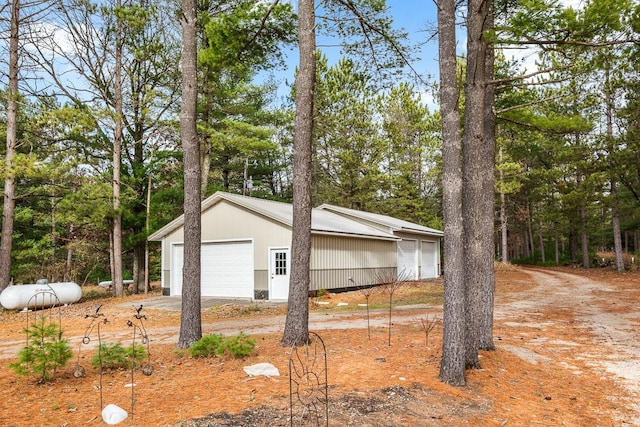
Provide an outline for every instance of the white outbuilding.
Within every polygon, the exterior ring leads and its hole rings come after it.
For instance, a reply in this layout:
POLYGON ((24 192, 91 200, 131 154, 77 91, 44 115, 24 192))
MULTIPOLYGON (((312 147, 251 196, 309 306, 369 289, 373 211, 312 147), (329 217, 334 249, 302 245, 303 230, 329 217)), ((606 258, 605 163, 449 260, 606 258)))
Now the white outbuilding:
MULTIPOLYGON (((291 255, 290 251, 293 208, 291 204, 221 192, 217 192, 202 202, 201 295, 228 298, 287 300, 291 255)), ((440 275, 440 242, 443 232, 388 216, 354 210, 325 204, 312 210, 311 290, 334 290, 374 284, 385 278, 397 277, 407 280, 434 278, 440 275)), ((160 241, 162 253, 161 280, 164 295, 181 295, 184 239, 184 216, 180 216, 149 236, 149 241, 160 241)))

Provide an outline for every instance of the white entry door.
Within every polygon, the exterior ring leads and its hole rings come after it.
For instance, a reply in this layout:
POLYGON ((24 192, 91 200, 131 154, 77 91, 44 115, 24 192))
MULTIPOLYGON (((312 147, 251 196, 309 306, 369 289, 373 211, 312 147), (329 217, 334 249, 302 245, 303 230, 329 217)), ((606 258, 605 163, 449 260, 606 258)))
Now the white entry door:
POLYGON ((290 252, 289 248, 270 248, 269 253, 269 300, 287 300, 289 295, 290 256, 290 252))

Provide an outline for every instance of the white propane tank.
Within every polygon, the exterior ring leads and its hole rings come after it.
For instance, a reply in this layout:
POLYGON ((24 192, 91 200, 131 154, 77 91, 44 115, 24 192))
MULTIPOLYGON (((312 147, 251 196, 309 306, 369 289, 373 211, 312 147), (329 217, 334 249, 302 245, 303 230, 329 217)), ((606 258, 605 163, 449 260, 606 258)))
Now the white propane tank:
POLYGON ((43 308, 52 306, 56 304, 67 304, 77 302, 82 296, 82 291, 79 285, 73 282, 58 282, 46 284, 38 284, 16 285, 5 288, 0 295, 0 303, 4 308, 9 310, 27 308, 43 308), (47 295, 47 293, 52 294, 54 293, 57 299, 52 295, 47 295))

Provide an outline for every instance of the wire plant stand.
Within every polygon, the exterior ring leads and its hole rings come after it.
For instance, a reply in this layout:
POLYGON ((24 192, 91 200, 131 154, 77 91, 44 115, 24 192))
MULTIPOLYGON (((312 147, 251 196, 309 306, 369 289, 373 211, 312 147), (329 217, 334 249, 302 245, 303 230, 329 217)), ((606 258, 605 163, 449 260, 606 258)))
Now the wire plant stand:
POLYGON ((91 335, 94 329, 97 329, 98 346, 97 347, 98 355, 97 353, 100 368, 99 371, 99 384, 98 388, 100 396, 100 408, 104 409, 103 398, 103 367, 101 326, 108 323, 108 320, 104 314, 100 312, 102 305, 97 305, 93 313, 89 314, 85 314, 85 319, 91 319, 89 324, 85 330, 83 337, 79 344, 77 359, 75 368, 74 369, 74 376, 79 378, 85 375, 85 369, 80 364, 80 357, 82 346, 90 344, 91 340, 91 335))
POLYGON ((323 426, 328 427, 329 423, 328 402, 328 384, 326 350, 324 342, 318 334, 310 331, 306 345, 293 347, 291 353, 289 361, 290 395, 290 413, 291 427, 306 426, 323 426))
POLYGON ((153 368, 150 361, 150 342, 144 323, 147 318, 141 312, 143 308, 143 304, 138 307, 134 307, 136 314, 132 316, 134 318, 127 321, 127 326, 133 328, 132 350, 130 374, 131 376, 131 418, 133 421, 135 402, 136 404, 135 391, 134 373, 136 369, 135 353, 136 341, 137 337, 140 337, 141 346, 146 346, 146 360, 144 366, 142 366, 142 371, 144 375, 149 376, 153 374, 153 368))
MULTIPOLYGON (((42 319, 43 327, 45 322, 50 325, 57 325, 57 340, 62 340, 62 321, 61 302, 53 288, 46 283, 42 284, 50 289, 44 289, 31 296, 23 310, 26 314, 26 326, 25 330, 26 336, 26 345, 28 348, 30 340, 29 333, 32 324, 35 324, 38 319, 42 319)), ((48 343, 43 340, 39 343, 39 348, 43 349, 47 347, 48 343)))

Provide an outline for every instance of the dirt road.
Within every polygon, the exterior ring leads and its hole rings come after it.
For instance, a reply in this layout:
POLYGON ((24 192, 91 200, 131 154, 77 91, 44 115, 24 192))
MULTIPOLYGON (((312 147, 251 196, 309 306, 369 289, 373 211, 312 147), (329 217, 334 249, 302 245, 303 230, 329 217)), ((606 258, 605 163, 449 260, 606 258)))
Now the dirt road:
POLYGON ((499 332, 506 335, 497 337, 497 344, 533 364, 563 364, 578 374, 585 366, 614 375, 622 387, 629 392, 629 397, 610 396, 611 400, 621 398, 627 406, 633 408, 637 415, 633 420, 634 425, 640 425, 640 308, 637 304, 640 288, 614 288, 607 284, 591 280, 581 276, 558 271, 525 269, 537 286, 522 292, 508 295, 504 298, 496 298, 495 317, 499 332))

